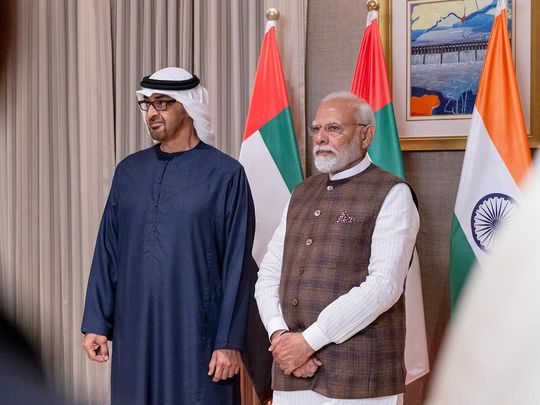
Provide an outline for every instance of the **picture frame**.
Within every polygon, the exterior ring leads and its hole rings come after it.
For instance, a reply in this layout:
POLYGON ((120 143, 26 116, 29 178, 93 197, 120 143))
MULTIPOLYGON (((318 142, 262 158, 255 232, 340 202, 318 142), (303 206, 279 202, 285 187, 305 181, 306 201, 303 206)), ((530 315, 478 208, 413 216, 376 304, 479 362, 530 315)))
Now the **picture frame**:
MULTIPOLYGON (((382 39, 386 57, 390 83, 392 89, 396 121, 400 135, 401 146, 404 151, 427 150, 464 150, 470 126, 470 116, 457 118, 438 117, 427 120, 407 120, 407 102, 406 98, 408 81, 407 48, 410 44, 407 29, 408 8, 411 2, 420 0, 379 0, 379 17, 382 39)), ((532 22, 540 19, 540 3, 533 0, 514 0, 515 39, 515 54, 517 77, 530 146, 535 148, 540 146, 540 116, 538 112, 540 105, 540 27, 532 22)), ((431 2, 441 2, 449 0, 424 0, 431 2)))

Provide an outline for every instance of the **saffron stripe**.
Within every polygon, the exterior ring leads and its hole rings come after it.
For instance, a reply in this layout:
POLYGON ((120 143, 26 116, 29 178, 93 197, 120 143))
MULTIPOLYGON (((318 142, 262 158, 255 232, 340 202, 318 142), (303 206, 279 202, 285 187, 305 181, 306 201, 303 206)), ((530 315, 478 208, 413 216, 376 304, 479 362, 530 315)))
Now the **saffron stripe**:
POLYGON ((504 10, 495 19, 491 34, 480 82, 476 103, 476 107, 483 119, 486 129, 496 148, 516 183, 521 184, 531 164, 531 155, 526 135, 526 131, 514 68, 506 20, 506 11, 504 10))

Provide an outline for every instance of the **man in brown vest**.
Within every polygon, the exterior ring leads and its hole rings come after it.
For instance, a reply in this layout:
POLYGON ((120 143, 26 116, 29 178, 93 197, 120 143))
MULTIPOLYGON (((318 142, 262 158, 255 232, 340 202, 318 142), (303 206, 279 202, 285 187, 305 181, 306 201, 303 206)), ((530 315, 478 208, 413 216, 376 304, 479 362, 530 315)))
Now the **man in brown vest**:
POLYGON ((308 178, 296 188, 271 241, 259 272, 255 295, 261 317, 271 340, 270 350, 274 357, 273 373, 274 405, 301 404, 395 405, 404 388, 405 311, 403 289, 419 225, 418 213, 409 186, 400 179, 372 164, 366 153, 375 133, 373 112, 367 103, 349 92, 331 93, 321 101, 311 128, 315 166, 322 174, 308 178))

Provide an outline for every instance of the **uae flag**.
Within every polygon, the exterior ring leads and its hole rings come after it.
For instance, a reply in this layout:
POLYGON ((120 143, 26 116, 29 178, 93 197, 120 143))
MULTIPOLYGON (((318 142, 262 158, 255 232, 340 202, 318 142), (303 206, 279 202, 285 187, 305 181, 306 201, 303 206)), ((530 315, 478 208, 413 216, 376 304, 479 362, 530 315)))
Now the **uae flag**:
MULTIPOLYGON (((258 65, 239 158, 245 169, 250 185, 255 206, 256 226, 253 254, 254 259, 259 266, 275 230, 279 224, 284 209, 290 198, 293 189, 302 181, 303 177, 280 57, 277 45, 274 20, 267 23, 258 65)), ((268 351, 268 337, 258 313, 254 297, 251 302, 246 340, 247 344, 242 357, 246 369, 251 379, 242 370, 242 402, 248 404, 264 403, 271 398, 270 375, 272 364, 272 357, 268 351), (257 394, 258 400, 251 389, 251 381, 257 394)))
MULTIPOLYGON (((382 44, 380 36, 377 11, 369 11, 365 29, 354 74, 351 91, 368 102, 374 111, 376 126, 376 133, 368 152, 370 158, 373 163, 399 177, 404 178, 404 168, 392 100, 389 88, 382 44)), ((422 292, 418 255, 415 247, 406 282, 405 292, 406 314, 406 326, 405 365, 407 370, 406 383, 411 383, 429 372, 429 365, 422 292)))
POLYGON ((303 176, 282 67, 276 39, 275 21, 269 21, 267 24, 258 65, 239 158, 245 169, 250 185, 255 205, 256 227, 253 256, 257 263, 260 264, 274 231, 278 226, 284 209, 294 188, 302 181, 303 176))
POLYGON ((496 248, 502 231, 512 220, 521 198, 520 186, 531 165, 531 158, 512 57, 507 25, 506 1, 499 0, 481 76, 465 153, 452 224, 450 251, 450 288, 452 307, 455 305, 472 265, 476 262, 482 267, 489 254, 496 248))

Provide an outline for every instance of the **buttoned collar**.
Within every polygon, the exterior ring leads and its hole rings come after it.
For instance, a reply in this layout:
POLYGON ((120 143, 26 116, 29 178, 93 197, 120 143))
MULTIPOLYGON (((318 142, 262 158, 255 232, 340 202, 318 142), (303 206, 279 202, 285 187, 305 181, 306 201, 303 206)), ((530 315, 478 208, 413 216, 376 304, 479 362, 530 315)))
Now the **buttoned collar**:
POLYGON ((366 154, 363 160, 362 160, 356 165, 346 170, 337 173, 333 175, 329 174, 329 179, 332 181, 344 179, 351 177, 357 174, 362 172, 368 168, 371 162, 367 153, 366 154))

